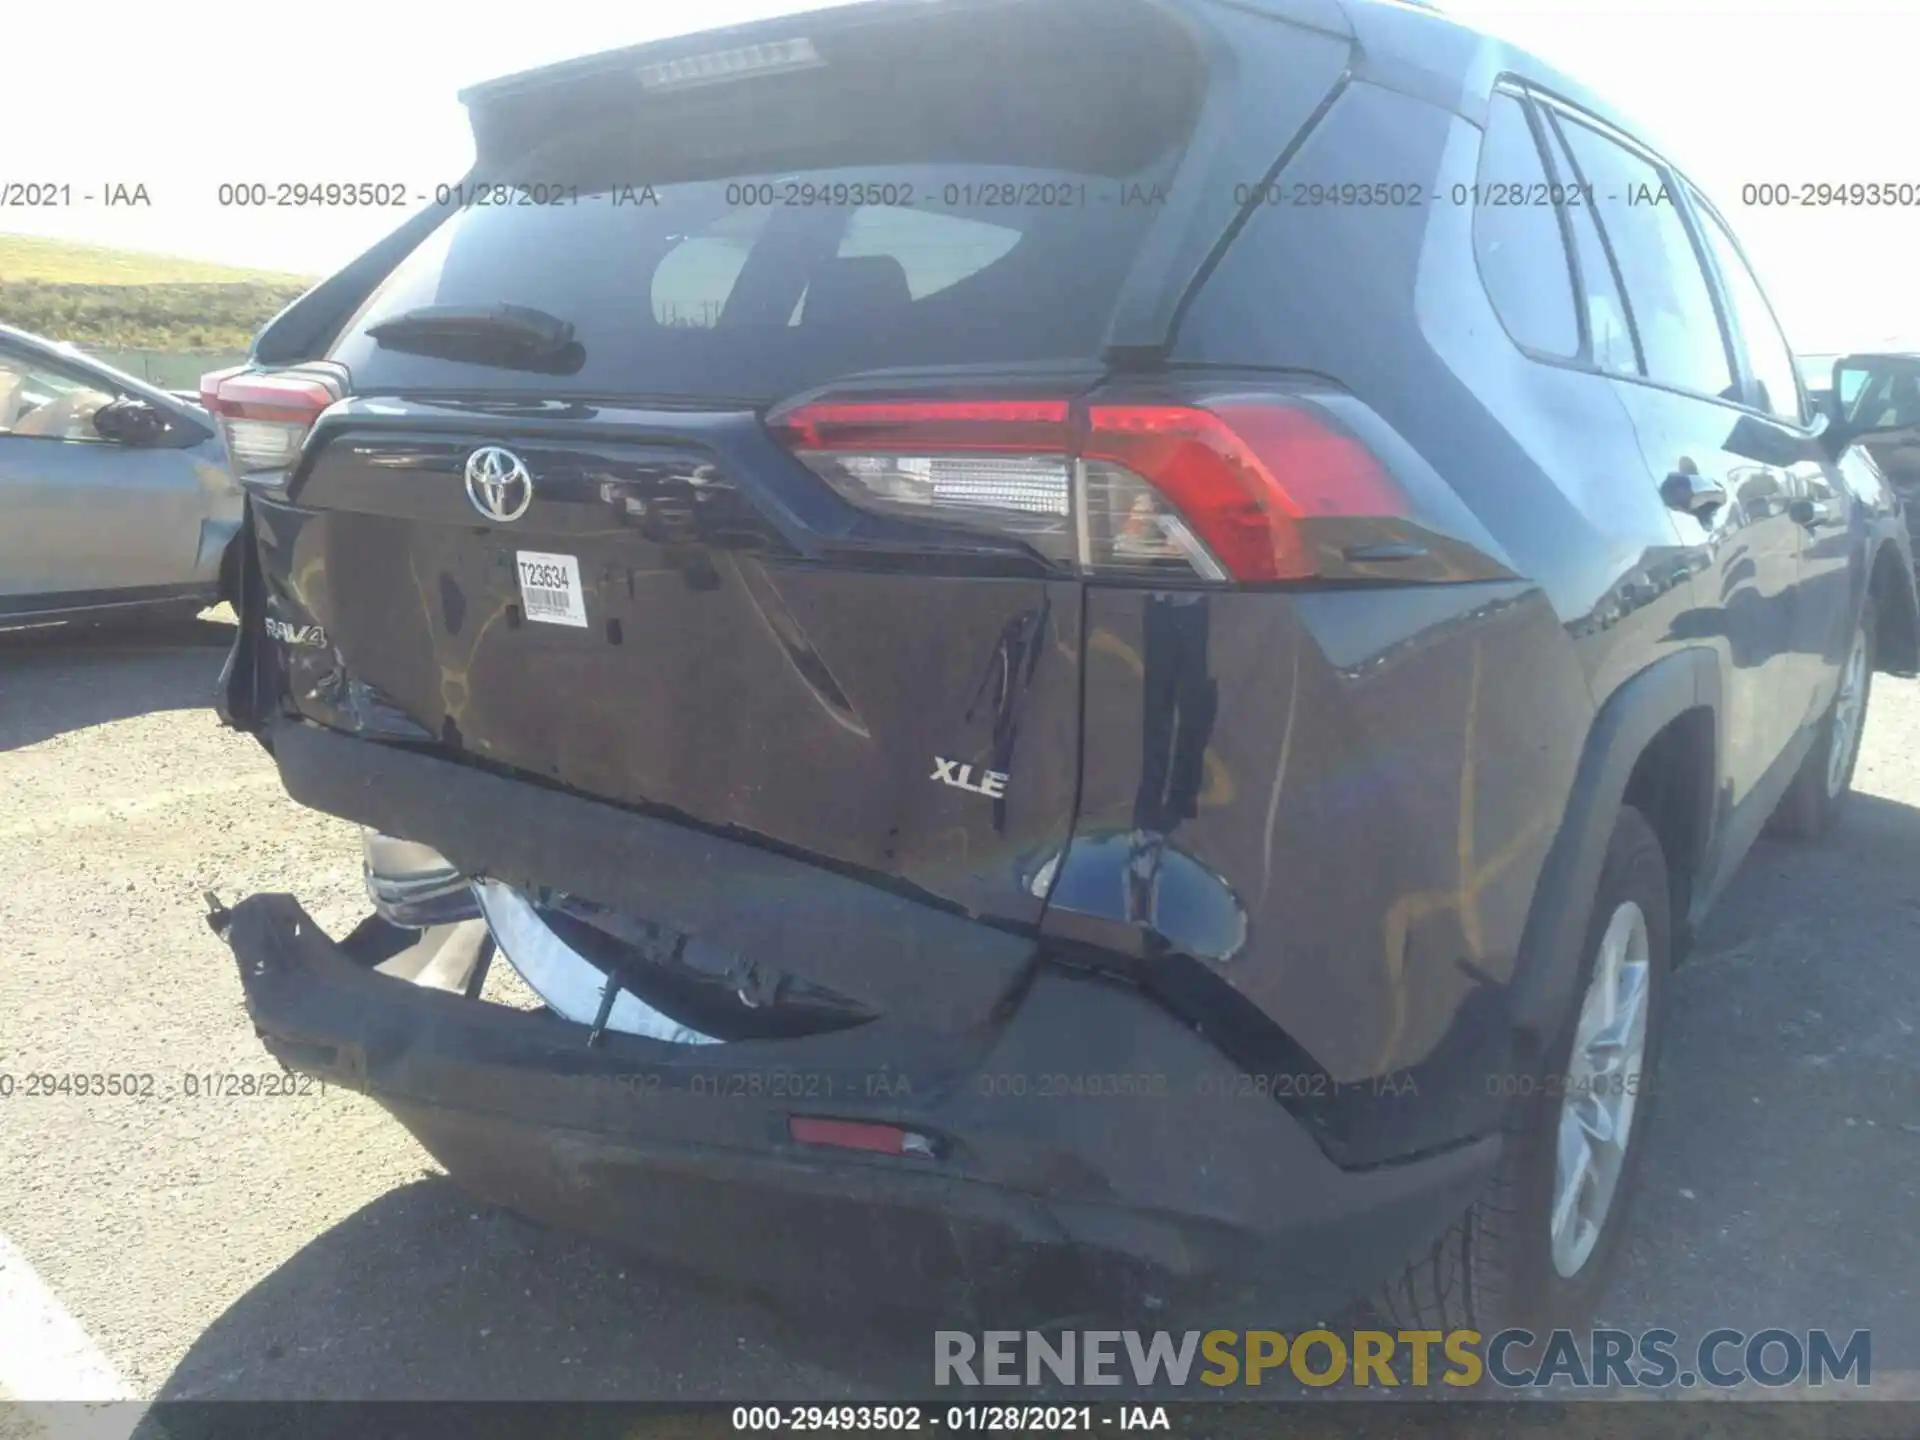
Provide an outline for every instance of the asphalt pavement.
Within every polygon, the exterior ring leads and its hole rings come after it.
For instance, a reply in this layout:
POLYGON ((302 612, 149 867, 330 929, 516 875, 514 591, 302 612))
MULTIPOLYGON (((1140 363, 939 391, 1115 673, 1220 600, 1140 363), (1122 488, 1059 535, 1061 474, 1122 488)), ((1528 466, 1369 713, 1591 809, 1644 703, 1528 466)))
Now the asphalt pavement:
MULTIPOLYGON (((256 743, 222 729, 206 705, 231 627, 206 621, 153 635, 0 638, 0 1074, 16 1077, 0 1114, 0 1284, 11 1252, 86 1339, 93 1366, 139 1399, 445 1398, 846 1399, 927 1394, 936 1312, 920 1322, 753 1298, 736 1286, 670 1272, 469 1200, 379 1107, 353 1092, 228 1096, 214 1077, 278 1075, 248 1025, 230 955, 205 926, 203 896, 291 891, 336 935, 364 913, 355 829, 292 804, 256 743), (23 1094, 20 1078, 37 1073, 133 1077, 133 1094, 23 1094)), ((1877 1375, 1920 1369, 1920 832, 1920 683, 1877 678, 1852 812, 1825 844, 1761 842, 1671 990, 1666 1079, 1624 1260, 1601 1317, 1624 1329, 1871 1329, 1877 1375)))

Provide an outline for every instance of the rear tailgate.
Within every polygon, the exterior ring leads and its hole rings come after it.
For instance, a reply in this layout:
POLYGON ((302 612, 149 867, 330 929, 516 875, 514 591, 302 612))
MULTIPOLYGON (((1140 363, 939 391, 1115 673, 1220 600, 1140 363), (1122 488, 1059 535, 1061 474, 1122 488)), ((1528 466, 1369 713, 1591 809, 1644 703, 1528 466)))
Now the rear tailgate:
POLYGON ((928 573, 938 554, 845 555, 785 512, 772 476, 803 485, 818 483, 766 437, 753 414, 665 415, 588 405, 573 426, 534 425, 446 405, 357 401, 333 418, 289 510, 262 509, 270 614, 323 626, 329 645, 287 647, 294 697, 308 717, 342 728, 413 738, 609 800, 766 838, 807 854, 895 876, 971 909, 1021 919, 1039 904, 1018 882, 1023 857, 1064 840, 1077 772, 1079 586, 1028 573, 928 573), (470 505, 462 474, 468 456, 488 443, 512 448, 533 478, 533 502, 518 522, 486 524, 470 505), (565 596, 554 614, 533 607, 565 596))
MULTIPOLYGON (((1082 583, 1071 564, 1014 534, 859 507, 774 440, 765 416, 797 395, 849 385, 1076 396, 1100 380, 1121 314, 1157 285, 1159 314, 1191 273, 1196 234, 1217 238, 1232 204, 1221 168, 1220 39, 1172 7, 1132 0, 1002 0, 998 3, 876 4, 715 37, 707 53, 603 59, 488 87, 470 97, 481 164, 460 205, 360 302, 324 355, 348 374, 351 397, 320 420, 288 489, 255 507, 270 613, 308 641, 284 646, 295 705, 317 722, 432 748, 907 884, 984 917, 1032 923, 1073 820, 1078 773, 1082 583), (533 362, 484 363, 459 344, 382 344, 369 330, 425 306, 525 306, 573 326, 570 344, 533 362)), ((1295 127, 1338 79, 1346 45, 1299 31, 1312 81, 1286 102, 1295 127)), ((1030 479, 1014 455, 1005 481, 1015 510, 1030 479)))

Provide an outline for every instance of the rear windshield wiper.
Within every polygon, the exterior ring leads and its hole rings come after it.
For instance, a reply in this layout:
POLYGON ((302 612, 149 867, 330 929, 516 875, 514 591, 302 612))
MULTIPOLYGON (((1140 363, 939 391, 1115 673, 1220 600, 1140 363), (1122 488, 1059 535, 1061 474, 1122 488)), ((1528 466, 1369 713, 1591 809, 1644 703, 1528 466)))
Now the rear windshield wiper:
POLYGON ((574 340, 574 325, 538 308, 509 304, 486 307, 436 305, 414 308, 368 328, 365 333, 383 348, 458 361, 556 373, 574 373, 585 359, 582 347, 574 340))

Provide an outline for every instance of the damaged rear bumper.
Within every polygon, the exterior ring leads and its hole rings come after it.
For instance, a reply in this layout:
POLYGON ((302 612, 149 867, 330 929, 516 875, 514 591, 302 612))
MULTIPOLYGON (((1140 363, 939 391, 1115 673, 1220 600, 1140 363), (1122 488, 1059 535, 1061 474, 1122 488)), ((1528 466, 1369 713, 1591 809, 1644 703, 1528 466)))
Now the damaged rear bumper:
POLYGON ((682 1046, 612 1032, 588 1046, 587 1027, 545 1013, 514 1010, 375 972, 378 934, 368 926, 336 944, 289 895, 258 895, 215 917, 236 958, 251 1018, 268 1049, 290 1067, 373 1095, 461 1182, 498 1203, 680 1265, 808 1299, 916 1305, 951 1290, 985 1296, 979 1282, 1062 1260, 1105 1285, 1164 1296, 1230 1276, 1276 1323, 1317 1317, 1363 1294, 1458 1216, 1483 1186, 1498 1156, 1493 1138, 1398 1165, 1343 1171, 1270 1096, 1249 1094, 1219 1052, 1173 1016, 1126 985, 1041 964, 1016 1004, 990 1024, 953 1032, 888 1018, 798 1040, 682 1046), (932 1142, 904 1155, 870 1153, 796 1141, 792 1121, 809 1117, 897 1126, 932 1142))

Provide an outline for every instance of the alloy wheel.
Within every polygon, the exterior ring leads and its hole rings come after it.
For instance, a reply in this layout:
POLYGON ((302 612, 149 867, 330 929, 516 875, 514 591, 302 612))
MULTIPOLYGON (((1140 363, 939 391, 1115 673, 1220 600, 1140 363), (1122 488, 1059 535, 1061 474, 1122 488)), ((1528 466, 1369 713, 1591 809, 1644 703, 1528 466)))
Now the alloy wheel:
POLYGON ((1619 1184, 1631 1135, 1646 1043, 1650 993, 1650 945, 1646 918, 1639 905, 1629 900, 1616 907, 1603 934, 1577 1024, 1558 1126, 1550 1233, 1553 1263, 1560 1276, 1571 1279, 1588 1262, 1605 1226, 1619 1184))

